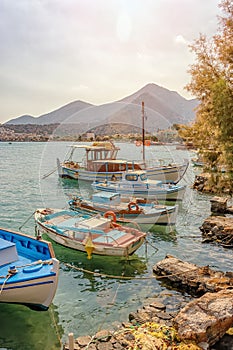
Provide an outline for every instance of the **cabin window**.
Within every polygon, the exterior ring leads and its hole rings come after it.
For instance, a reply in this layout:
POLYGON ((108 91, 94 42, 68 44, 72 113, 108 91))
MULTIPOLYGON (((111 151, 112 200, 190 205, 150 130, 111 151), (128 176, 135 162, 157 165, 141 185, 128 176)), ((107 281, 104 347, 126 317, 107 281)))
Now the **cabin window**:
POLYGON ((131 175, 126 175, 126 180, 129 181, 137 181, 138 179, 138 175, 134 174, 129 174, 131 175))
POLYGON ((142 173, 140 177, 141 179, 143 181, 147 180, 147 176, 144 172, 143 175, 142 173))

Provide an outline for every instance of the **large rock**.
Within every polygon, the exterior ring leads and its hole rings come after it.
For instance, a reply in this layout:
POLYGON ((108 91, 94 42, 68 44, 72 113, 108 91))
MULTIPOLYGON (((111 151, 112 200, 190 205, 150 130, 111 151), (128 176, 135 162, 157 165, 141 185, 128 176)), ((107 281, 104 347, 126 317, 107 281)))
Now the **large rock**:
POLYGON ((157 278, 181 290, 185 290, 191 294, 196 296, 200 296, 207 292, 217 292, 217 291, 229 288, 233 288, 233 272, 228 272, 224 273, 220 271, 216 271, 209 268, 209 266, 204 266, 200 267, 194 264, 183 261, 175 257, 171 256, 167 256, 166 258, 160 261, 153 267, 153 271, 157 276, 157 278))
POLYGON ((216 196, 211 199, 210 198, 211 208, 211 212, 216 213, 226 213, 227 209, 227 204, 228 198, 226 197, 218 197, 216 196))
POLYGON ((198 299, 192 301, 183 308, 174 319, 174 325, 177 329, 181 339, 189 339, 194 341, 197 343, 207 343, 211 345, 215 344, 233 324, 233 290, 224 290, 217 293, 207 293, 198 299))
POLYGON ((233 248, 233 218, 231 217, 219 216, 211 216, 204 220, 204 221, 201 227, 200 226, 201 233, 202 231, 203 242, 209 242, 216 241, 217 243, 229 248, 233 248))

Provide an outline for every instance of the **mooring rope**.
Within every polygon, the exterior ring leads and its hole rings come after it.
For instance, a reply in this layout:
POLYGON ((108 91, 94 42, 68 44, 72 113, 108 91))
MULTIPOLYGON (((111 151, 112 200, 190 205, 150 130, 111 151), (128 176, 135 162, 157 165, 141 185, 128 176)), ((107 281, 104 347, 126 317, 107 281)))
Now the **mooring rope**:
POLYGON ((52 170, 52 171, 48 173, 43 175, 42 178, 43 179, 44 179, 53 174, 57 169, 57 166, 56 168, 52 170))
POLYGON ((40 264, 45 265, 50 265, 54 263, 50 260, 37 260, 37 261, 23 265, 19 266, 15 266, 15 268, 22 268, 26 267, 40 264))
POLYGON ((1 295, 7 281, 11 276, 12 276, 14 275, 9 273, 6 277, 5 275, 5 279, 3 283, 0 291, 0 295, 1 295))
POLYGON ((72 265, 68 263, 63 262, 64 265, 70 268, 93 275, 100 277, 104 277, 118 279, 125 279, 132 280, 130 279, 139 280, 159 279, 167 278, 180 275, 187 273, 196 271, 197 270, 202 268, 200 267, 194 268, 190 270, 191 269, 189 269, 179 272, 171 274, 159 276, 157 275, 153 275, 141 277, 118 275, 113 275, 102 273, 97 272, 89 270, 72 265))
POLYGON ((61 339, 58 327, 58 325, 55 318, 54 311, 52 307, 49 307, 49 314, 52 322, 54 326, 56 335, 58 340, 61 347, 62 349, 63 342, 62 344, 62 339, 61 339))
POLYGON ((26 220, 19 228, 20 231, 21 229, 31 218, 35 213, 37 211, 35 211, 31 214, 30 215, 26 220))
MULTIPOLYGON (((40 264, 45 265, 52 265, 53 263, 53 261, 51 260, 44 260, 46 261, 41 260, 37 260, 37 261, 23 265, 17 266, 14 267, 15 270, 22 268, 23 268, 36 265, 40 264)), ((5 276, 3 275, 0 276, 0 280, 2 278, 8 278, 16 273, 18 272, 16 271, 15 273, 11 273, 9 269, 9 274, 5 276), (10 274, 10 276, 8 275, 10 274)))

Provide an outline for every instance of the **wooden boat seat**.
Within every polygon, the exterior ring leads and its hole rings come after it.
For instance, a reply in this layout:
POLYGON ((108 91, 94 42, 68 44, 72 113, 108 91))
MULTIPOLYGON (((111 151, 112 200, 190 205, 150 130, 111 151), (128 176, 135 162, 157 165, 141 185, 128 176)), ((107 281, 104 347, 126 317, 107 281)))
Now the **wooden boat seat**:
POLYGON ((102 230, 107 228, 109 224, 109 221, 107 219, 103 218, 98 218, 92 217, 89 219, 85 219, 84 222, 80 222, 80 227, 87 228, 92 231, 93 229, 97 229, 102 230))
POLYGON ((123 244, 130 240, 134 237, 132 234, 124 232, 117 230, 110 230, 107 235, 100 236, 94 239, 93 238, 93 243, 97 242, 100 243, 107 243, 105 242, 111 243, 115 245, 123 244))
POLYGON ((16 244, 12 242, 4 240, 5 239, 0 238, 0 266, 1 266, 14 262, 18 260, 18 256, 16 248, 16 244))

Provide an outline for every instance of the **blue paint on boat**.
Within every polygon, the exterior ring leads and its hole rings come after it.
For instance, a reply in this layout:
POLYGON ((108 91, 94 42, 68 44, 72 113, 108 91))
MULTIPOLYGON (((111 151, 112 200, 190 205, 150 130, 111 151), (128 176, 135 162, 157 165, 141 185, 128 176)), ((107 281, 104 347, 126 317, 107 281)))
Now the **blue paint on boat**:
POLYGON ((46 310, 51 303, 56 292, 58 277, 59 263, 54 254, 51 243, 30 236, 25 234, 4 229, 0 229, 0 273, 1 277, 0 282, 0 302, 11 303, 17 303, 29 306, 30 308, 40 310, 46 310))

